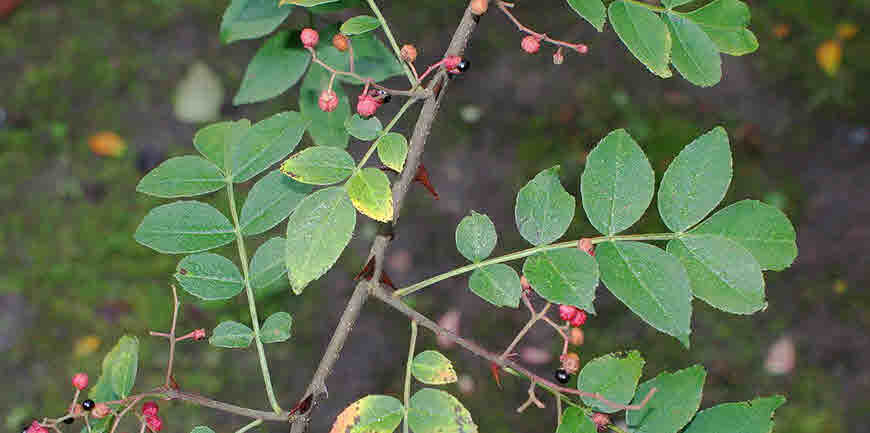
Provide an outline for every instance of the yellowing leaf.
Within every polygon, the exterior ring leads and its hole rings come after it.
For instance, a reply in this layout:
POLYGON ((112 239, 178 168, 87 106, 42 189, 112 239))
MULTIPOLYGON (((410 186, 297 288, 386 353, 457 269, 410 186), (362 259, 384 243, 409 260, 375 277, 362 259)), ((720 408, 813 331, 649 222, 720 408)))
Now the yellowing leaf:
POLYGON ((837 25, 836 30, 837 38, 843 41, 850 40, 854 38, 857 34, 859 32, 859 28, 855 24, 851 23, 842 23, 837 25))
POLYGON ((117 134, 113 132, 106 131, 100 132, 89 137, 88 142, 91 151, 97 155, 101 156, 120 157, 124 152, 126 148, 126 145, 123 139, 117 134))
POLYGON ((393 214, 392 193, 389 180, 385 174, 380 170, 376 168, 369 167, 362 170, 353 175, 347 182, 346 186, 348 194, 354 206, 362 213, 378 221, 387 222, 393 218, 393 214))
POLYGON ((88 335, 77 339, 74 344, 74 353, 76 357, 83 357, 91 354, 98 350, 101 344, 101 340, 99 337, 92 335, 88 335))
POLYGON ((842 63, 842 43, 838 40, 828 40, 817 47, 816 54, 817 62, 819 65, 829 76, 834 77, 838 72, 842 63))

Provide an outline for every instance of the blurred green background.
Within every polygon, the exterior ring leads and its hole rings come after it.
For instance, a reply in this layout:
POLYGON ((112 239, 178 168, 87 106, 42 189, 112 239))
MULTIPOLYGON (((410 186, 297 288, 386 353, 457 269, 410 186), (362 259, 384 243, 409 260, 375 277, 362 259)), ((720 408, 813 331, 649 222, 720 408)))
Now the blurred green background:
MULTIPOLYGON (((659 177, 682 146, 719 123, 728 127, 735 155, 735 178, 725 204, 752 196, 781 207, 796 225, 800 252, 796 265, 782 273, 767 273, 769 309, 750 317, 730 316, 696 301, 691 351, 645 325, 603 289, 598 291, 597 314, 585 327, 586 343, 578 350, 583 361, 614 351, 638 347, 647 359, 645 378, 700 362, 709 370, 702 407, 781 392, 790 401, 776 413, 777 432, 870 432, 870 297, 867 293, 870 259, 870 85, 870 0, 757 0, 749 2, 761 50, 743 58, 725 57, 723 82, 710 89, 698 89, 681 79, 659 80, 633 59, 609 29, 599 35, 559 0, 519 1, 515 13, 527 25, 562 39, 588 42, 590 55, 568 55, 564 65, 554 66, 546 49, 532 57, 519 50, 520 35, 494 7, 482 20, 467 54, 474 68, 453 83, 423 158, 441 198, 434 202, 420 186, 414 187, 386 265, 392 279, 401 287, 464 263, 452 243, 455 224, 472 209, 489 214, 501 234, 495 255, 525 247, 513 224, 513 202, 517 189, 539 170, 561 163, 565 185, 576 196, 586 153, 609 131, 625 126, 649 154, 659 177), (842 50, 842 63, 818 63, 817 49, 842 50)), ((176 91, 195 63, 205 63, 222 93, 219 118, 259 120, 284 109, 297 109, 296 90, 265 103, 233 108, 230 101, 260 40, 221 45, 217 29, 227 1, 185 0, 27 0, 0 20, 0 352, 5 384, 0 392, 0 423, 12 433, 34 417, 60 415, 71 395, 70 376, 80 370, 98 376, 100 360, 122 333, 140 335, 142 346, 138 389, 159 385, 167 354, 163 341, 146 337, 148 329, 166 330, 170 317, 169 283, 178 257, 159 255, 133 241, 132 234, 147 210, 161 202, 133 192, 143 169, 167 157, 193 152, 191 137, 202 124, 183 123, 174 115, 176 91), (97 156, 89 147, 89 137, 101 131, 117 132, 128 148, 120 158, 97 156)), ((336 268, 297 298, 282 290, 260 298, 262 317, 280 310, 294 314, 294 336, 288 343, 267 347, 279 400, 288 408, 300 397, 352 289, 351 277, 361 268, 376 227, 367 219, 336 268)), ((367 304, 330 381, 330 399, 318 408, 313 431, 327 431, 337 412, 366 393, 400 394, 408 331, 405 319, 375 302, 367 304)), ((517 414, 514 409, 524 400, 527 384, 509 377, 498 391, 485 363, 456 348, 441 349, 456 363, 465 387, 452 386, 485 432, 537 432, 554 430, 554 405, 517 414)), ((267 407, 254 351, 217 350, 204 343, 180 344, 175 375, 183 388, 251 407, 267 407)), ((459 331, 494 350, 504 347, 526 319, 524 311, 495 310, 468 292, 462 277, 429 288, 414 299, 417 308, 437 319, 450 310, 461 312, 459 331)), ((418 67, 438 60, 465 6, 462 0, 381 2, 398 38, 419 46, 418 67)), ((249 321, 242 297, 227 304, 207 304, 184 298, 180 329, 212 328, 222 319, 249 321)), ((233 431, 246 421, 207 410, 173 404, 164 406, 166 432, 187 432, 196 424, 210 424, 217 432, 233 431)), ((560 342, 545 328, 534 330, 523 344, 523 358, 542 374, 552 375, 560 342)), ((298 9, 283 27, 324 26, 358 13, 353 11, 312 17, 298 9)), ((631 230, 653 233, 664 228, 653 211, 631 230)), ((594 232, 580 217, 568 234, 572 239, 594 232)), ((437 348, 433 335, 424 330, 418 348, 437 348)), ((226 200, 220 193, 207 199, 223 210, 226 200)), ((265 425, 259 431, 285 431, 285 426, 265 425)), ((352 141, 351 152, 363 153, 365 145, 352 141)), ((380 116, 386 120, 398 107, 395 102, 380 116)), ((280 227, 248 248, 283 231, 280 227)), ((397 130, 410 133, 407 119, 397 130)), ((202 99, 221 95, 212 88, 202 99)))

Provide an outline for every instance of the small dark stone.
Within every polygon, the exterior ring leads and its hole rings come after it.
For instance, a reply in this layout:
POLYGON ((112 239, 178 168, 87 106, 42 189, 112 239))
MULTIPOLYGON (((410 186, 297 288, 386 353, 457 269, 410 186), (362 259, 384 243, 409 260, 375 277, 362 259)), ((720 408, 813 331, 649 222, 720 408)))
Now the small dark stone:
POLYGON ((568 383, 570 379, 570 376, 565 369, 558 369, 555 373, 555 377, 558 382, 562 384, 564 384, 568 383))

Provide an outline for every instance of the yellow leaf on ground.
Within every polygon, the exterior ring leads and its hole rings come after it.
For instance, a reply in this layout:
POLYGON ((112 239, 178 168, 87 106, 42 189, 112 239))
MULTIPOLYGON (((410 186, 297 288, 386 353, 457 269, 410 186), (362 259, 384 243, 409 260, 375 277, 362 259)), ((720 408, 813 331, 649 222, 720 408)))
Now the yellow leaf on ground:
POLYGON ((88 139, 89 146, 92 152, 100 156, 120 157, 124 152, 126 148, 126 145, 124 141, 120 136, 113 132, 104 131, 93 135, 88 139))
POLYGON ((855 24, 851 23, 842 23, 837 25, 836 32, 838 39, 845 41, 853 39, 857 34, 859 32, 859 28, 855 24))
POLYGON ((98 337, 93 335, 88 335, 77 339, 74 344, 74 355, 77 357, 83 357, 91 354, 95 352, 99 349, 102 340, 98 337))
POLYGON ((842 63, 842 59, 843 55, 841 42, 838 40, 828 40, 817 47, 816 54, 817 62, 822 69, 831 77, 836 76, 842 63))

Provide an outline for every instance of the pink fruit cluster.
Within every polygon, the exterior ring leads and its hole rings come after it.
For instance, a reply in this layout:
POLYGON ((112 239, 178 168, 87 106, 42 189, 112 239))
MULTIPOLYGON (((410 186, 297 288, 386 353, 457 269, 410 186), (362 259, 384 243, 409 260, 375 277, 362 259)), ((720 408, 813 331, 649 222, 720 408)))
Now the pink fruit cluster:
POLYGON ((573 306, 567 305, 560 305, 559 310, 560 318, 565 321, 570 323, 574 327, 579 327, 583 325, 586 321, 588 316, 586 312, 573 306))
POLYGON ((306 28, 301 31, 300 37, 302 44, 307 48, 314 48, 319 41, 319 35, 317 31, 310 28, 306 28))
POLYGON ((144 417, 146 426, 153 432, 159 432, 162 428, 163 424, 162 419, 158 416, 159 408, 156 402, 150 401, 143 404, 141 411, 144 417))

